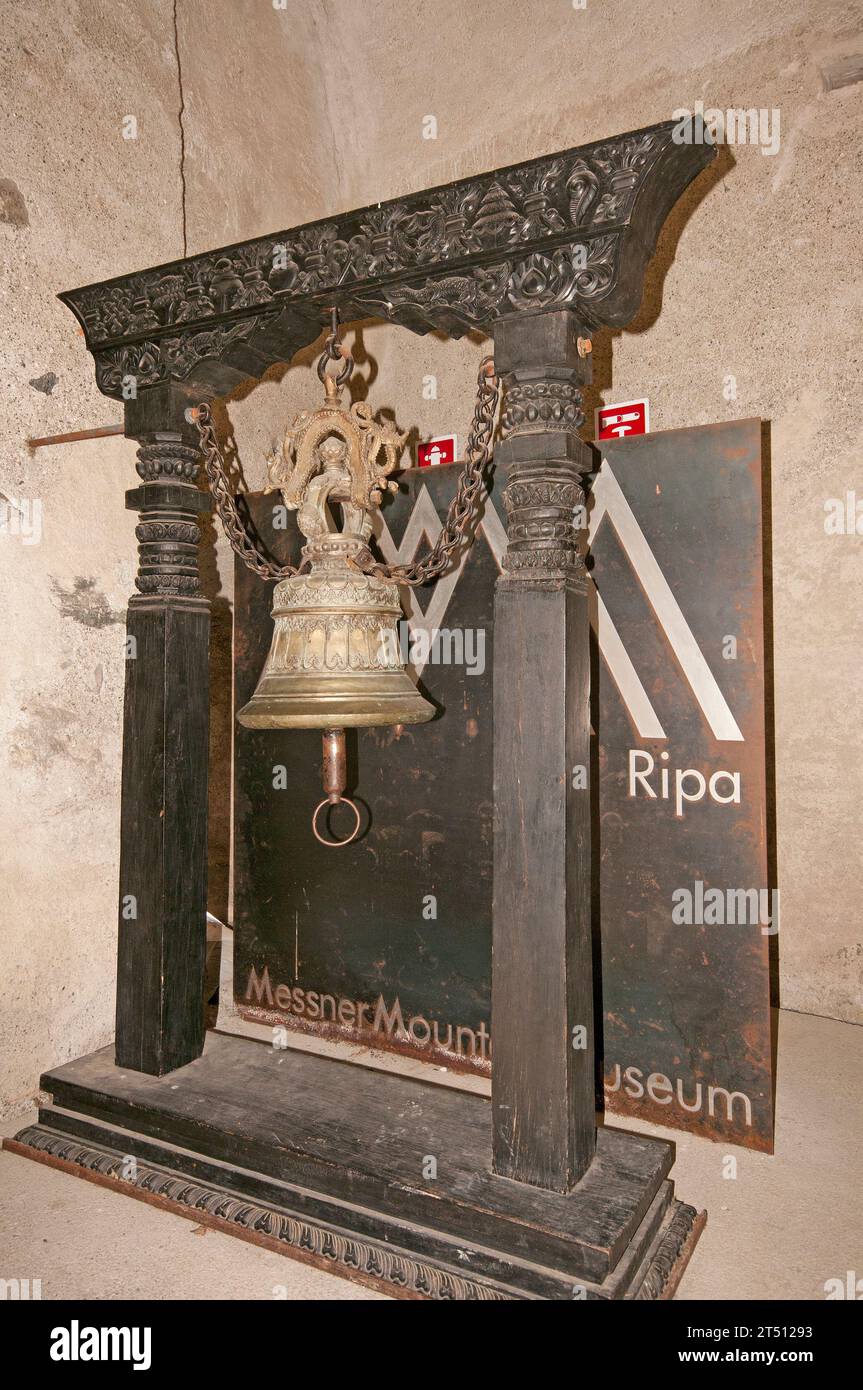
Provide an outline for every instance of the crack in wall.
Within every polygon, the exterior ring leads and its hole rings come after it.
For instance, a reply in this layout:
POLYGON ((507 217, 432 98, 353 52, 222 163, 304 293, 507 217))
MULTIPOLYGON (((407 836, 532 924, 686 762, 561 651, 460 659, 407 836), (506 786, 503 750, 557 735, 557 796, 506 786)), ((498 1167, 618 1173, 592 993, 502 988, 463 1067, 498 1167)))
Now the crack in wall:
POLYGON ((334 170, 334 208, 340 211, 351 204, 346 199, 348 166, 343 149, 343 126, 337 126, 335 111, 352 110, 352 104, 345 101, 346 83, 341 80, 341 74, 333 70, 338 64, 349 79, 353 72, 345 59, 342 47, 341 30, 337 20, 330 11, 326 0, 318 0, 308 13, 319 54, 318 73, 321 89, 323 113, 328 129, 325 142, 334 170))
POLYGON ((180 135, 180 170, 182 235, 182 252, 184 259, 187 255, 187 226, 185 160, 186 155, 184 117, 185 106, 182 69, 179 47, 177 12, 178 0, 173 0, 173 9, 172 13, 175 56, 179 91, 179 103, 178 120, 180 135))

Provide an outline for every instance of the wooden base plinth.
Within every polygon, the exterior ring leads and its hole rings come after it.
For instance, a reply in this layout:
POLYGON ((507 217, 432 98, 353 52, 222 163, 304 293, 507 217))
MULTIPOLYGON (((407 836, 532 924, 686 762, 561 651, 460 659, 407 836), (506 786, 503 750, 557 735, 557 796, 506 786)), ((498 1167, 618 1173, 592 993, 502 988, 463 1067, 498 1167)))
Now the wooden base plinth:
POLYGON ((671 1297, 703 1225, 704 1216, 673 1198, 670 1143, 608 1128, 598 1130, 596 1157, 578 1186, 565 1196, 491 1175, 491 1104, 482 1097, 297 1051, 279 1051, 247 1039, 209 1033, 203 1057, 161 1078, 116 1068, 109 1048, 55 1069, 40 1081, 55 1102, 5 1146, 14 1151, 399 1297, 447 1300, 654 1299, 671 1297))

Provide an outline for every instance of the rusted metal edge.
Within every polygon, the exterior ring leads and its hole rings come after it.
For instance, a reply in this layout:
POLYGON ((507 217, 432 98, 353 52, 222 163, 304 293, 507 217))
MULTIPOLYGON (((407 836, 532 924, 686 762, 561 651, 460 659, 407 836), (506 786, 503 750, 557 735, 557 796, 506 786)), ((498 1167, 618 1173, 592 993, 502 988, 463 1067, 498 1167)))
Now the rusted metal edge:
POLYGON ((123 424, 100 427, 41 437, 28 438, 25 442, 30 449, 111 436, 121 435, 125 432, 123 424))
POLYGON ((357 1047, 388 1060, 396 1055, 435 1070, 444 1070, 469 1076, 487 1079, 491 1076, 491 1059, 465 1057, 443 1047, 430 1044, 420 1052, 416 1044, 388 1036, 385 1047, 380 1041, 380 1034, 366 1028, 362 1029, 329 1021, 310 1021, 299 1016, 245 1003, 234 999, 234 1006, 240 1017, 250 1023, 275 1027, 284 1027, 287 1031, 310 1037, 357 1047))

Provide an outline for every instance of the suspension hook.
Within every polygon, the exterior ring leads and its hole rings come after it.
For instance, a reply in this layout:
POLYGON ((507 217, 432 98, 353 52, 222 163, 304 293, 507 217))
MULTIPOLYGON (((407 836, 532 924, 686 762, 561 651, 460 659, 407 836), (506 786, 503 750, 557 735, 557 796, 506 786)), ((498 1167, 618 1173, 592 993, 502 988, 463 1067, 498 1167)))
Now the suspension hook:
POLYGON ((339 334, 339 307, 334 305, 331 309, 331 330, 326 340, 324 350, 317 364, 317 373, 322 384, 326 385, 327 379, 326 367, 330 362, 343 363, 342 368, 333 378, 336 388, 340 388, 350 379, 354 366, 354 360, 341 341, 339 334))

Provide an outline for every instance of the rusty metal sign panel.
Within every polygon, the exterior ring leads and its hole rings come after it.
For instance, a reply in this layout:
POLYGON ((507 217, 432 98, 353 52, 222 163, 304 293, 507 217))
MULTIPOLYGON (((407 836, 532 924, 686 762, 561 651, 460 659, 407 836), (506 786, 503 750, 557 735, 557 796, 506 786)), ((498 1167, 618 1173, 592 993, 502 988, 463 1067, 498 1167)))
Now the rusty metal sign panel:
POLYGON ((768 867, 760 421, 744 421, 602 443, 604 462, 593 488, 594 575, 598 594, 599 695, 600 911, 602 925, 603 1067, 607 1105, 616 1111, 762 1148, 772 1147, 772 1107, 769 952, 778 924, 778 908, 768 867))
MULTIPOLYGON (((602 1026, 597 1043, 607 1109, 765 1150, 773 1145, 769 966, 779 915, 770 872, 766 756, 760 424, 745 421, 605 442, 589 511, 595 601, 594 743, 598 833, 594 868, 602 1026)), ((434 590, 410 591, 403 649, 442 717, 397 736, 389 729, 353 732, 353 791, 368 804, 366 833, 356 845, 332 853, 312 838, 305 815, 319 794, 320 735, 235 729, 235 986, 237 1006, 248 1018, 391 1049, 446 1067, 488 1073, 491 1051, 490 998, 493 589, 505 543, 501 504, 493 489, 473 550, 434 590)), ((456 468, 409 470, 385 514, 379 543, 386 559, 408 561, 438 530, 455 484, 456 468)), ((237 565, 235 606, 235 702, 249 699, 269 647, 271 587, 237 565)), ((258 531, 280 559, 297 555, 293 518, 266 497, 248 499, 258 531)))
MULTIPOLYGON (((435 588, 410 591, 411 628, 402 627, 404 646, 427 696, 445 713, 397 736, 391 728, 348 730, 348 795, 366 806, 364 832, 354 844, 332 851, 313 838, 308 818, 320 797, 321 733, 235 730, 235 984, 237 1007, 248 1016, 312 1032, 361 1040, 461 1070, 488 1070, 491 921, 492 734, 491 701, 493 589, 506 539, 495 507, 488 502, 478 541, 467 554, 460 570, 444 577, 435 588)), ((402 476, 403 492, 384 506, 386 559, 407 558, 437 534, 455 483, 457 468, 414 469, 402 476)), ((272 629, 269 614, 272 588, 238 564, 235 591, 235 708, 250 698, 267 653, 272 629)), ((251 496, 249 505, 260 536, 281 560, 299 554, 293 517, 268 498, 251 496)))

